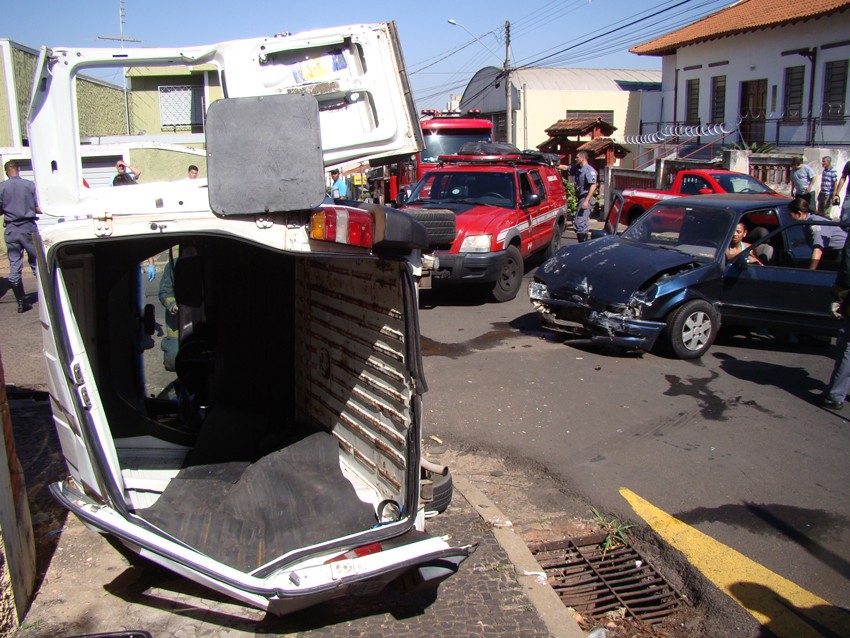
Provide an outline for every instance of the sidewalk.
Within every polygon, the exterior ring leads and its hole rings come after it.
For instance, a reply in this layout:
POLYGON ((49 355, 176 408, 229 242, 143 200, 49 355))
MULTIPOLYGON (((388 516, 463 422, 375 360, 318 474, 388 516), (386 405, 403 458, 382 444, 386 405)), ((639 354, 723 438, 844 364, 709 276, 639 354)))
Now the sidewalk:
POLYGON ((453 476, 456 488, 452 505, 442 514, 427 521, 430 534, 450 536, 454 544, 478 543, 478 550, 435 592, 406 595, 390 591, 364 598, 335 600, 285 617, 268 616, 134 556, 131 562, 102 536, 90 530, 52 503, 46 493, 47 484, 65 473, 47 402, 20 395, 10 397, 13 425, 26 477, 40 550, 39 566, 44 578, 16 638, 54 637, 145 629, 158 638, 169 636, 254 636, 260 634, 343 636, 456 636, 581 638, 584 634, 545 580, 526 546, 494 504, 464 476, 453 476))

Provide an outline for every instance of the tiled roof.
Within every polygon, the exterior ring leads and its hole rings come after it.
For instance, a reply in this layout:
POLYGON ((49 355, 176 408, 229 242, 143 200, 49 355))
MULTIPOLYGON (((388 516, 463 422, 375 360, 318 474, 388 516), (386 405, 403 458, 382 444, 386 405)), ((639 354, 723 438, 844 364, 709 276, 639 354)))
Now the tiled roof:
POLYGON ((604 135, 609 135, 618 128, 597 117, 579 117, 577 118, 568 118, 560 120, 544 131, 551 136, 562 135, 585 135, 591 132, 597 126, 604 135))
POLYGON ((850 8, 850 0, 740 0, 734 4, 678 30, 669 33, 650 41, 631 48, 631 52, 642 55, 662 55, 670 53, 681 47, 718 38, 787 24, 824 16, 850 8))

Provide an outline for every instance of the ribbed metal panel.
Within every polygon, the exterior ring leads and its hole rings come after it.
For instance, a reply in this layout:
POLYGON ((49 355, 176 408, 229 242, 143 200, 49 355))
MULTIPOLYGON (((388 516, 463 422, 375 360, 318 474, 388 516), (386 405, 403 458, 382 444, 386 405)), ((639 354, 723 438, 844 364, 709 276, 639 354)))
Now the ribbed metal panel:
POLYGON ((405 361, 405 332, 399 263, 350 258, 330 259, 304 259, 299 266, 296 323, 296 366, 304 366, 296 373, 298 406, 305 418, 334 433, 359 472, 375 480, 385 491, 384 497, 400 499, 407 462, 406 437, 411 420, 411 382, 405 361))

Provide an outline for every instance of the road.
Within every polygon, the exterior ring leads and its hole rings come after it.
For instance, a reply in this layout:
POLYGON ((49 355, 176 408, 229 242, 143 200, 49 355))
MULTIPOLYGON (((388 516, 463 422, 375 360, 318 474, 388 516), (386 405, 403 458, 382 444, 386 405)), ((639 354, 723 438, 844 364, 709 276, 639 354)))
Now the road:
POLYGON ((426 432, 434 432, 450 446, 465 446, 531 462, 561 482, 563 489, 626 521, 643 522, 621 491, 622 487, 720 543, 703 558, 710 566, 717 547, 726 546, 832 605, 850 608, 850 466, 846 460, 850 445, 850 411, 831 413, 816 405, 831 369, 831 348, 784 343, 770 337, 736 337, 713 347, 701 360, 688 362, 653 354, 637 355, 565 344, 562 337, 541 329, 523 288, 516 300, 503 304, 482 304, 466 292, 423 292, 421 322, 428 388, 424 401, 426 432))

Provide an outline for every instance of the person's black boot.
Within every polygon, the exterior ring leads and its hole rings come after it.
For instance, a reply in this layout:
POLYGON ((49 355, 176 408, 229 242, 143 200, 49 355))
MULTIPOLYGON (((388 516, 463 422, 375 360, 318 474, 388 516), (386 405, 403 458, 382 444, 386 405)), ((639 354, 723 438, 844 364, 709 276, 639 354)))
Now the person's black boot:
POLYGON ((25 293, 22 281, 19 281, 11 286, 16 299, 18 307, 17 312, 22 313, 30 309, 31 307, 26 301, 25 293))

